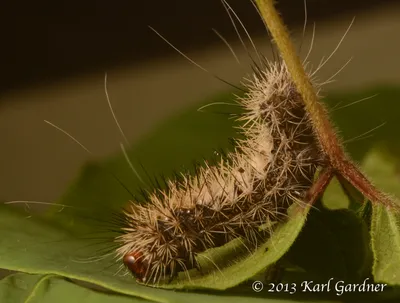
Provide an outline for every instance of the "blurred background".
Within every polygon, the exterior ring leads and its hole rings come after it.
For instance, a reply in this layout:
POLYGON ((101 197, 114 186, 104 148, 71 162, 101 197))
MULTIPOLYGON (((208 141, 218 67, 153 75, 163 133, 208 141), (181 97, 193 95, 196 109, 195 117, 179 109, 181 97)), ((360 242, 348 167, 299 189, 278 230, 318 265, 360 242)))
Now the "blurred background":
MULTIPOLYGON (((117 117, 129 140, 134 142, 154 129, 158 123, 198 102, 231 88, 184 59, 148 27, 150 25, 183 52, 211 72, 232 83, 239 83, 250 69, 246 52, 240 44, 226 12, 219 0, 187 1, 69 1, 16 2, 4 0, 0 5, 1 56, 0 107, 0 200, 26 200, 55 201, 78 173, 81 166, 89 159, 99 159, 118 152, 121 138, 108 107, 104 87, 104 74, 108 73, 108 92, 117 117), (48 120, 69 132, 92 151, 91 156, 60 132, 46 124, 42 120, 48 120), (232 46, 241 63, 237 63, 225 44, 211 29, 216 29, 232 46)), ((316 26, 314 45, 309 60, 316 67, 323 56, 327 57, 337 45, 354 17, 355 21, 339 50, 317 75, 322 82, 333 75, 353 56, 351 63, 336 77, 337 81, 328 85, 325 92, 362 89, 375 84, 400 84, 400 2, 393 0, 348 1, 338 0, 307 0, 308 22, 304 39, 302 35, 304 20, 304 0, 280 0, 279 8, 303 56, 307 54, 311 39, 313 22, 316 26)), ((239 16, 251 34, 259 50, 271 59, 271 47, 263 24, 249 0, 230 0, 229 3, 239 16)))

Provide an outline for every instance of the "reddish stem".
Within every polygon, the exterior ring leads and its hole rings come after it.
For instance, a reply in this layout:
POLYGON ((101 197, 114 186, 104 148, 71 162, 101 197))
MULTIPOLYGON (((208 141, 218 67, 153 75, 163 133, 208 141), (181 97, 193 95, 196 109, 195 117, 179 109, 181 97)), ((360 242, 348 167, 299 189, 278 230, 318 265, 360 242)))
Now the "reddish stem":
POLYGON ((325 167, 320 173, 317 178, 317 179, 307 193, 305 199, 308 205, 313 205, 316 201, 323 193, 329 184, 334 175, 334 170, 329 166, 330 167, 325 167))
POLYGON ((377 202, 381 203, 387 207, 395 208, 396 210, 400 210, 400 206, 394 203, 391 198, 377 189, 360 171, 353 163, 347 160, 343 159, 337 172, 356 188, 369 200, 373 202, 377 202))

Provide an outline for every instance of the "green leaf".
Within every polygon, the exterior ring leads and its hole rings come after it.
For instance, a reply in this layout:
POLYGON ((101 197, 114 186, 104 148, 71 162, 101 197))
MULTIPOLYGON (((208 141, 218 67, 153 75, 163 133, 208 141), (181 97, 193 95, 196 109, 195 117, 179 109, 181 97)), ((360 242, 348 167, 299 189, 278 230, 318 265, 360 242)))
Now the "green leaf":
MULTIPOLYGON (((164 294, 163 290, 150 288, 136 284, 131 276, 114 276, 118 271, 118 266, 112 258, 99 258, 100 252, 94 251, 89 240, 75 238, 65 231, 33 218, 24 218, 19 214, 3 206, 0 213, 0 268, 39 274, 55 274, 96 284, 114 291, 126 294, 135 295, 149 299, 157 300, 164 294), (97 254, 97 260, 92 260, 92 256, 97 254)), ((230 266, 220 272, 216 270, 208 276, 177 282, 166 287, 176 288, 201 288, 224 289, 234 286, 246 280, 266 267, 275 262, 288 250, 303 226, 307 212, 306 210, 296 210, 289 221, 281 227, 267 243, 262 246, 253 254, 246 259, 230 266)), ((233 249, 228 246, 216 249, 209 254, 217 256, 233 249)))
POLYGON ((349 200, 347 196, 344 192, 339 181, 335 178, 332 179, 332 180, 325 191, 323 195, 323 202, 324 206, 330 209, 335 209, 348 208, 349 202, 349 200))
POLYGON ((31 275, 18 273, 16 274, 12 274, 4 278, 0 282, 0 302, 25 302, 29 301, 33 296, 34 298, 36 291, 52 276, 46 275, 31 275))
POLYGON ((319 281, 325 282, 332 278, 345 281, 347 283, 361 281, 368 276, 372 262, 371 253, 369 247, 369 238, 367 226, 354 212, 347 209, 330 210, 320 206, 318 209, 312 209, 309 215, 306 223, 298 238, 285 257, 291 264, 302 269, 319 281))
MULTIPOLYGON (((372 204, 371 233, 372 247, 374 255, 373 275, 376 281, 387 283, 391 285, 400 285, 400 214, 382 205, 376 204, 372 204)), ((400 179, 396 167, 396 163, 395 159, 389 157, 376 149, 370 152, 364 163, 364 168, 366 172, 375 182, 376 186, 388 192, 400 197, 400 179)))
POLYGON ((392 211, 381 205, 377 205, 373 207, 371 230, 372 244, 375 260, 373 267, 373 273, 374 277, 377 282, 384 282, 393 285, 400 285, 400 214, 394 214, 392 211))
POLYGON ((16 273, 5 278, 0 281, 0 302, 5 303, 25 302, 34 303, 65 303, 75 302, 96 303, 103 303, 107 302, 120 303, 151 303, 151 301, 133 297, 124 296, 98 291, 80 286, 75 283, 64 280, 66 279, 59 278, 49 275, 36 275, 20 273, 16 273))

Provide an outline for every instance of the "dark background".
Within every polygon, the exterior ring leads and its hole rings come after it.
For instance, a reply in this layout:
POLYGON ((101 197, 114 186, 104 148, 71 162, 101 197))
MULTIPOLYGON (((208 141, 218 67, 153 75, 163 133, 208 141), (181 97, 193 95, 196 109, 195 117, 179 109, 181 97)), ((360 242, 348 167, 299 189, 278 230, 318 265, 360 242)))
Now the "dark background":
MULTIPOLYGON (((144 61, 172 54, 171 50, 159 37, 149 30, 148 25, 152 26, 183 51, 202 48, 214 43, 221 43, 218 37, 212 33, 211 28, 216 28, 226 39, 235 39, 235 35, 226 13, 219 0, 189 1, 185 0, 155 1, 112 1, 108 0, 88 1, 69 0, 65 1, 10 1, 2 1, 0 6, 1 68, 0 94, 23 87, 55 81, 79 73, 103 71, 115 66, 127 64, 139 64, 144 61)), ((314 21, 344 13, 354 13, 360 10, 370 9, 396 0, 307 0, 309 20, 314 21)), ((265 29, 249 0, 229 0, 230 5, 236 10, 249 30, 255 34, 265 29)), ((281 0, 278 7, 289 26, 301 25, 304 21, 303 8, 303 0, 281 0)))

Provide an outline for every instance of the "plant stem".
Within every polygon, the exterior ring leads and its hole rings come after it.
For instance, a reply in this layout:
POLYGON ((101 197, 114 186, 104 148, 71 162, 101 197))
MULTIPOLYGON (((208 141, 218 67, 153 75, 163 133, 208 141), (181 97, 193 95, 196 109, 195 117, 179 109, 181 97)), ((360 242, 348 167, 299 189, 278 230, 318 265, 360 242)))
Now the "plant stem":
POLYGON ((271 33, 283 59, 294 82, 305 103, 306 108, 318 137, 322 149, 329 154, 333 154, 342 158, 344 154, 339 141, 334 130, 328 120, 326 112, 319 100, 298 56, 291 41, 287 30, 284 24, 274 6, 272 0, 256 0, 259 9, 271 33))
POLYGON ((379 202, 388 206, 392 206, 396 205, 389 197, 378 190, 371 183, 360 171, 357 167, 348 157, 345 152, 333 126, 330 121, 327 111, 320 102, 318 97, 308 77, 291 41, 288 31, 277 11, 274 6, 273 0, 255 0, 261 15, 267 25, 272 36, 277 46, 295 85, 302 97, 323 153, 326 155, 328 162, 327 166, 331 166, 337 174, 341 175, 347 180, 365 196, 372 202, 379 202))
POLYGON ((307 203, 311 205, 315 203, 318 198, 320 198, 332 179, 334 175, 334 171, 333 171, 332 167, 328 167, 322 169, 317 178, 317 179, 307 193, 306 197, 305 198, 307 203))

